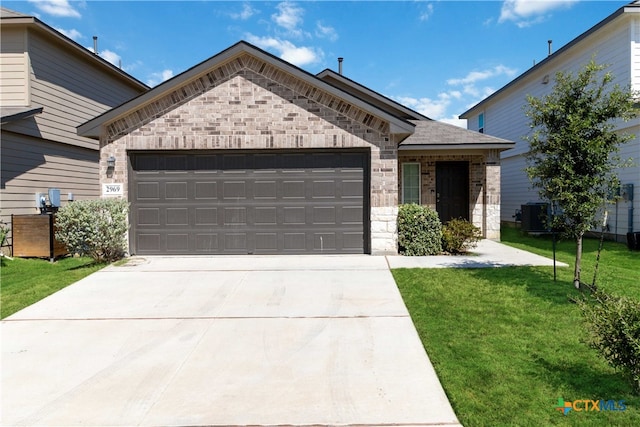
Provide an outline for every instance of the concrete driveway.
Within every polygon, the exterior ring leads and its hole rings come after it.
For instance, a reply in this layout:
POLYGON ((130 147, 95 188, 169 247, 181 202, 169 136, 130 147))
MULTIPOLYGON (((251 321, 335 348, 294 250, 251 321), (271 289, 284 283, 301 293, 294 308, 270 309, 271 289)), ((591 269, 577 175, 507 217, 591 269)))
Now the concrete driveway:
POLYGON ((362 256, 246 256, 238 257, 173 257, 135 258, 126 266, 107 268, 2 321, 2 425, 117 426, 147 425, 162 426, 281 425, 459 425, 418 337, 390 273, 386 257, 362 256))

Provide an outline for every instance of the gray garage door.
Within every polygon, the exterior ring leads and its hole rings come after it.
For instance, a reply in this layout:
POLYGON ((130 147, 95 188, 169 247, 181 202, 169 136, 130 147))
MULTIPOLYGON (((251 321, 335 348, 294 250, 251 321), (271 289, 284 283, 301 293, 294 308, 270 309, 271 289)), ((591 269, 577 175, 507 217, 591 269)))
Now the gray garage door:
POLYGON ((296 152, 260 152, 134 153, 130 154, 131 251, 136 254, 248 254, 359 253, 368 252, 368 209, 367 152, 346 150, 341 152, 308 151, 296 152))

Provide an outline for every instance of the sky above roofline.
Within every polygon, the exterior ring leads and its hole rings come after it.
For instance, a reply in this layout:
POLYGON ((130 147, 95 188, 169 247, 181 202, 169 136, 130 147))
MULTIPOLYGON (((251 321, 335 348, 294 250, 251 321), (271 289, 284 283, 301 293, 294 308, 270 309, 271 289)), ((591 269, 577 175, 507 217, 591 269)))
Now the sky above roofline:
POLYGON ((317 73, 327 68, 337 70, 337 58, 342 56, 345 76, 431 118, 464 127, 466 122, 457 116, 491 94, 547 56, 549 40, 553 40, 552 49, 557 50, 629 2, 613 0, 603 1, 568 0, 438 1, 265 1, 105 1, 30 0, 26 1, 3 1, 2 6, 36 17, 88 49, 93 51, 93 35, 98 36, 98 51, 102 57, 153 87, 240 41, 245 40, 311 73, 317 73))

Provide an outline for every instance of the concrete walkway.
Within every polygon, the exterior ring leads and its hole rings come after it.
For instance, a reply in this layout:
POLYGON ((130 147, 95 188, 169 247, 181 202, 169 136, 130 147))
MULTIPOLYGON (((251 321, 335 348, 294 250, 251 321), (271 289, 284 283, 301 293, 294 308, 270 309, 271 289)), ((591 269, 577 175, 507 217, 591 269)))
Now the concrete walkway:
POLYGON ((419 339, 391 275, 386 257, 358 256, 247 256, 239 257, 174 257, 135 258, 126 266, 105 268, 2 321, 2 425, 77 426, 209 426, 270 425, 457 426, 458 422, 419 339))
MULTIPOLYGON (((417 257, 393 256, 387 256, 390 268, 480 268, 514 266, 553 266, 553 260, 523 250, 517 249, 501 243, 489 240, 480 240, 478 244, 468 255, 460 256, 433 256, 417 257)), ((557 267, 567 267, 567 263, 556 262, 557 267)))

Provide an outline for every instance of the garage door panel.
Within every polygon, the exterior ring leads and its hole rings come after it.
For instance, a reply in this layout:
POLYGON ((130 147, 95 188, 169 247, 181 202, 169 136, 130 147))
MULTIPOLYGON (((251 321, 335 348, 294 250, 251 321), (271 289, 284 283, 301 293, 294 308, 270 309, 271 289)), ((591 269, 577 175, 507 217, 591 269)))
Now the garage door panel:
POLYGON ((160 225, 160 208, 138 208, 137 223, 138 226, 156 226, 160 225))
POLYGON ((139 251, 146 253, 160 253, 161 246, 160 243, 160 233, 139 233, 137 236, 137 247, 139 251))
POLYGON ((296 253, 305 251, 307 247, 306 243, 306 239, 307 235, 303 232, 284 232, 284 242, 283 251, 287 251, 291 252, 295 251, 296 253))
POLYGON ((215 181, 205 181, 203 182, 196 182, 194 186, 194 192, 195 190, 194 198, 197 200, 216 200, 218 197, 218 183, 215 181))
POLYGON ((224 233, 224 247, 225 251, 230 252, 236 252, 247 253, 247 233, 224 233))
POLYGON ((223 224, 230 226, 236 226, 241 225, 243 226, 247 224, 247 208, 243 207, 225 207, 223 210, 224 214, 223 219, 223 224))
POLYGON ((136 187, 136 192, 135 192, 137 200, 159 200, 160 194, 160 184, 157 182, 139 182, 136 187))
POLYGON ((197 233, 195 236, 195 248, 197 252, 204 253, 216 253, 219 251, 218 238, 218 233, 197 233))
POLYGON ((236 200, 239 199, 244 199, 247 197, 246 186, 246 181, 227 181, 222 183, 223 189, 223 198, 226 199, 236 200))
POLYGON ((325 198, 336 199, 336 192, 338 184, 339 183, 332 179, 330 180, 312 180, 312 193, 311 197, 315 199, 320 198, 325 198))
POLYGON ((166 220, 165 224, 168 226, 189 226, 189 210, 186 208, 168 208, 165 210, 166 214, 166 220))
POLYGON ((274 253, 279 251, 278 244, 278 233, 272 232, 257 232, 255 235, 255 243, 256 253, 274 253))
POLYGON ((319 253, 362 253, 365 249, 365 229, 368 198, 365 176, 367 154, 363 152, 308 152, 298 153, 212 153, 168 156, 164 153, 150 154, 132 154, 130 190, 133 252, 140 254, 166 254, 319 253), (177 169, 186 165, 186 170, 177 169))
POLYGON ((253 209, 254 217, 253 223, 257 225, 277 225, 277 211, 278 211, 276 207, 257 207, 253 209))
POLYGON ((187 200, 188 198, 187 190, 188 186, 187 182, 167 182, 164 186, 165 196, 165 200, 187 200))
POLYGON ((182 233, 178 234, 176 233, 172 233, 167 235, 166 244, 166 248, 168 252, 180 252, 189 253, 189 233, 182 233))
POLYGON ((282 182, 282 199, 304 199, 306 194, 305 187, 306 187, 304 179, 294 180, 286 180, 282 182))

